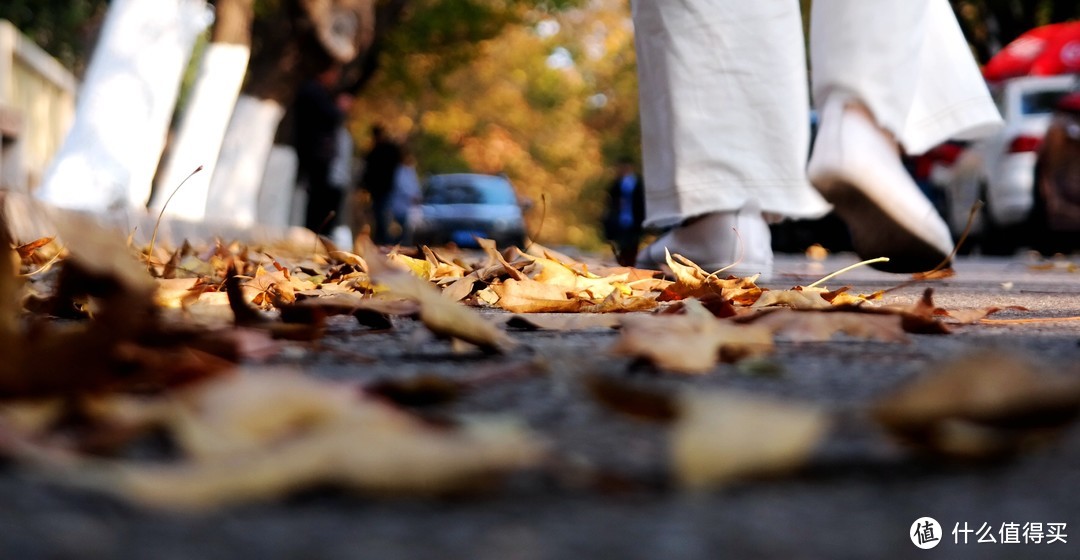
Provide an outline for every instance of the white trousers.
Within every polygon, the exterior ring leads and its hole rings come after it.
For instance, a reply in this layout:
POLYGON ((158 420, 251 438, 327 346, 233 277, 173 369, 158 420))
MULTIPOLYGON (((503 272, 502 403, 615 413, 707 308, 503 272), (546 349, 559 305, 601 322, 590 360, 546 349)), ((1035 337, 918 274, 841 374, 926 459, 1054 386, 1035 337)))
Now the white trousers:
MULTIPOLYGON (((807 181, 805 173, 809 139, 809 95, 800 7, 797 0, 632 0, 638 61, 648 225, 669 225, 703 213, 738 210, 749 205, 790 217, 819 217, 830 208, 807 181)), ((1000 118, 947 0, 814 0, 812 9, 810 47, 814 101, 820 108, 830 95, 848 95, 866 104, 882 127, 893 133, 909 153, 918 154, 947 139, 975 138, 999 127, 1000 118)))

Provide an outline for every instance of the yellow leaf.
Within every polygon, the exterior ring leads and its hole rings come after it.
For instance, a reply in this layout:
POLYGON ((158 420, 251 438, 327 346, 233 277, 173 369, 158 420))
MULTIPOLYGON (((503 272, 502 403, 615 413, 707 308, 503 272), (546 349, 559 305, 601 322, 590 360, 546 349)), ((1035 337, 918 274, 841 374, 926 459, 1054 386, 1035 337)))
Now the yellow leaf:
POLYGON ((679 415, 672 437, 672 452, 675 471, 680 483, 691 488, 711 487, 740 479, 782 474, 802 466, 827 433, 832 419, 825 411, 811 406, 784 402, 731 393, 686 394, 681 398, 679 415))

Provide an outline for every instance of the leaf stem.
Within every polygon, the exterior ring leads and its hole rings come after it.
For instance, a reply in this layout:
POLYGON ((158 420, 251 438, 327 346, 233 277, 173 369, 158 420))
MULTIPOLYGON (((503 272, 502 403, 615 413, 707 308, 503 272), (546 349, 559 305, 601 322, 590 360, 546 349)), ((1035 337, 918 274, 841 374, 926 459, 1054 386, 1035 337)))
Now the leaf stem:
POLYGON ((881 257, 873 259, 867 260, 854 264, 832 273, 809 285, 808 288, 813 288, 823 283, 849 271, 864 266, 884 262, 889 262, 890 259, 886 257, 881 257))
POLYGON ((166 200, 161 209, 157 218, 147 254, 147 260, 148 268, 152 267, 153 252, 155 246, 156 238, 164 212, 171 200, 184 184, 195 175, 203 170, 203 165, 199 165, 196 169, 189 174, 173 191, 166 200))

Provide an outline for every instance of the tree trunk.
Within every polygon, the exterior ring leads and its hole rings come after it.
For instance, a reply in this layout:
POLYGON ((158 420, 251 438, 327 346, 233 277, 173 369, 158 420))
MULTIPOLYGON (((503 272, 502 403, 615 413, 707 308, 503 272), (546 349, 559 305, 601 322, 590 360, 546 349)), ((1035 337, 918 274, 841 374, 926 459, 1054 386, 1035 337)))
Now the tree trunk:
POLYGON ((218 0, 216 6, 216 19, 211 40, 205 51, 189 102, 179 126, 171 150, 159 173, 158 185, 150 205, 154 209, 164 209, 168 215, 191 220, 202 220, 205 216, 209 189, 230 118, 237 101, 250 58, 251 25, 254 0, 218 0), (201 165, 202 171, 189 179, 182 188, 177 189, 187 176, 201 165))
POLYGON ((364 54, 350 62, 343 73, 342 80, 344 89, 355 95, 368 83, 373 76, 378 66, 378 59, 382 51, 382 47, 390 31, 395 28, 401 20, 406 8, 411 4, 411 0, 385 0, 380 3, 376 12, 374 30, 371 45, 364 54))
MULTIPOLYGON (((277 127, 302 81, 335 64, 345 64, 361 55, 370 45, 374 31, 374 0, 287 0, 281 12, 256 19, 253 28, 253 51, 246 84, 231 121, 210 187, 207 210, 208 217, 228 219, 239 225, 250 225, 256 222, 263 177, 277 127)), ((262 193, 263 199, 288 200, 282 193, 262 193)), ((276 188, 282 188, 283 181, 275 181, 276 188)))
POLYGON ((100 38, 80 90, 74 123, 37 193, 41 199, 59 206, 94 211, 127 206, 144 206, 150 193, 152 179, 163 149, 168 126, 175 104, 181 79, 197 36, 210 21, 205 0, 113 0, 108 9, 100 38))

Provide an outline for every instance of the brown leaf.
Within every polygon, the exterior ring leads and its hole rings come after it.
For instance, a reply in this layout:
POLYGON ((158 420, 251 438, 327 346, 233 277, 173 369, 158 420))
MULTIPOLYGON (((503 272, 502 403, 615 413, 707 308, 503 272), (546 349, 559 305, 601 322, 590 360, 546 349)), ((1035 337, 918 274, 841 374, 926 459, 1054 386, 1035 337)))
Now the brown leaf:
POLYGON ((811 288, 797 287, 789 290, 773 290, 765 291, 753 305, 754 308, 785 307, 802 310, 829 309, 833 307, 833 303, 824 296, 831 294, 827 290, 819 288, 811 288))
POLYGON ((55 237, 44 237, 34 241, 20 245, 15 249, 20 259, 24 261, 29 260, 37 250, 42 248, 48 245, 54 241, 55 237))
POLYGON ((371 271, 372 278, 387 289, 392 294, 416 301, 420 307, 420 319, 427 328, 438 336, 460 340, 474 345, 487 352, 504 352, 517 345, 505 332, 483 318, 473 310, 442 296, 438 290, 429 283, 408 272, 394 268, 378 254, 378 249, 369 244, 364 253, 371 271))
POLYGON ((89 274, 101 278, 109 278, 116 281, 122 289, 136 297, 143 297, 153 293, 156 288, 156 283, 144 265, 133 258, 121 232, 111 230, 99 224, 91 216, 69 211, 62 219, 57 219, 53 224, 75 261, 89 274))
POLYGON ((826 435, 832 420, 827 412, 815 407, 760 398, 755 396, 731 393, 689 393, 680 398, 680 413, 672 437, 672 451, 675 473, 680 483, 691 488, 711 487, 735 480, 782 474, 802 466, 826 435))
POLYGON ((676 395, 662 390, 639 387, 627 382, 604 376, 594 375, 585 379, 586 387, 592 397, 602 404, 618 412, 642 419, 663 422, 671 422, 677 419, 681 413, 680 402, 676 395))
POLYGON ((514 280, 522 280, 526 277, 517 267, 509 263, 498 250, 495 240, 477 238, 477 242, 487 255, 490 263, 496 263, 502 267, 507 275, 514 280))
POLYGON ((967 325, 977 323, 989 316, 1005 309, 1016 311, 1030 311, 1026 308, 1021 306, 1009 306, 1004 308, 997 307, 993 307, 974 309, 952 310, 946 310, 944 314, 958 324, 967 325))
POLYGON ((893 315, 871 314, 837 311, 801 311, 784 309, 766 313, 754 320, 752 324, 770 329, 775 334, 786 338, 794 342, 823 342, 831 340, 836 334, 845 334, 853 337, 886 342, 907 342, 908 338, 902 326, 901 317, 893 315))
POLYGON ((688 313, 684 315, 628 316, 623 318, 620 338, 611 350, 615 353, 642 359, 661 369, 682 373, 697 374, 709 372, 719 361, 731 362, 771 352, 774 343, 770 329, 748 325, 739 325, 717 319, 697 302, 687 301, 688 313))
POLYGON ((566 331, 580 331, 594 329, 611 329, 617 327, 622 320, 616 315, 608 314, 592 314, 572 315, 560 314, 554 315, 530 314, 526 315, 515 315, 507 321, 507 325, 511 328, 534 331, 535 330, 566 331))
POLYGON ((900 314, 905 331, 917 334, 948 334, 952 331, 938 318, 944 315, 945 311, 937 307, 932 301, 933 289, 928 287, 923 293, 921 298, 914 304, 909 306, 890 306, 882 308, 882 312, 894 312, 900 314))
POLYGON ((573 313, 581 311, 591 301, 569 296, 565 287, 537 282, 526 277, 522 280, 508 279, 502 283, 493 285, 489 288, 498 296, 497 306, 513 313, 573 313))
POLYGON ((331 483, 370 493, 432 494, 464 488, 497 474, 538 464, 544 449, 528 434, 514 426, 495 422, 477 422, 454 428, 432 426, 393 407, 371 399, 358 399, 350 388, 284 372, 242 373, 197 387, 178 403, 167 424, 193 459, 170 465, 145 466, 127 462, 79 461, 73 464, 55 466, 51 473, 57 482, 114 493, 136 502, 167 509, 191 510, 280 497, 298 490, 331 483))
POLYGON ((748 305, 757 300, 763 291, 754 284, 758 276, 746 278, 737 278, 731 277, 724 279, 709 273, 681 255, 666 253, 667 265, 672 271, 676 280, 674 284, 666 288, 659 298, 659 301, 676 301, 688 298, 704 299, 709 296, 720 296, 726 299, 748 305))
POLYGON ((918 378, 877 401, 872 408, 873 417, 901 442, 930 453, 966 458, 987 458, 1015 452, 1057 434, 1060 428, 1074 421, 1080 409, 1080 376, 1051 373, 1032 362, 995 352, 985 352, 942 363, 918 378))

